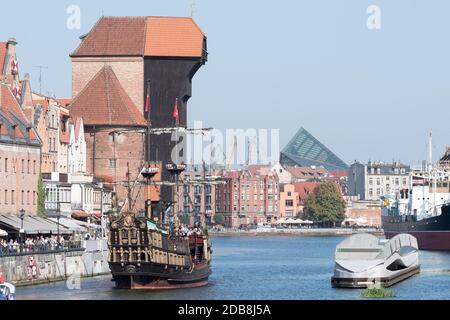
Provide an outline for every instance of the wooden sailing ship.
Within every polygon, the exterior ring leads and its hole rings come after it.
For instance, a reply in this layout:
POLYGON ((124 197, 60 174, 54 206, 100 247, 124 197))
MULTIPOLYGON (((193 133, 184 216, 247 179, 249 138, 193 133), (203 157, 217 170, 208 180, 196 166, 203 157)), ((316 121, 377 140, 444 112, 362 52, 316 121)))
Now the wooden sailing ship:
MULTIPOLYGON (((168 170, 172 173, 174 179, 172 183, 173 193, 173 200, 169 207, 171 214, 166 216, 165 211, 153 212, 149 209, 144 217, 140 217, 130 209, 120 214, 118 218, 111 221, 109 237, 109 265, 112 275, 112 279, 116 284, 116 288, 129 289, 168 289, 187 288, 203 286, 208 284, 208 279, 211 273, 211 264, 212 252, 210 239, 205 228, 200 225, 192 226, 182 225, 179 221, 177 212, 178 184, 179 175, 185 170, 185 165, 167 165, 168 170)), ((150 187, 153 177, 158 173, 158 169, 147 165, 141 173, 146 180, 149 202, 151 196, 150 187)), ((131 199, 127 200, 131 205, 131 199)))

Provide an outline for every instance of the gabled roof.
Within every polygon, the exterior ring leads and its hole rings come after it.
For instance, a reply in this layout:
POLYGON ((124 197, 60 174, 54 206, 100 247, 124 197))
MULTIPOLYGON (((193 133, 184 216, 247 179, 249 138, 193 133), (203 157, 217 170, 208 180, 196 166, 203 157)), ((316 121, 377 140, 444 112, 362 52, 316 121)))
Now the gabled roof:
POLYGON ((32 143, 36 145, 41 144, 35 130, 27 119, 22 109, 13 95, 9 86, 0 83, 0 88, 1 92, 0 97, 0 122, 2 125, 2 138, 7 138, 14 142, 14 141, 24 143, 32 143), (9 136, 11 131, 15 136, 9 136))
POLYGON ((184 57, 202 57, 203 51, 203 43, 205 35, 197 25, 192 18, 158 17, 147 17, 147 24, 144 56, 161 56, 184 57))
POLYGON ((0 42, 0 74, 3 74, 3 70, 6 57, 7 49, 7 43, 5 42, 0 42))
POLYGON ((253 176, 264 176, 268 175, 269 172, 271 172, 271 166, 269 165, 249 165, 247 168, 247 169, 251 174, 253 176))
POLYGON ((320 184, 320 182, 296 182, 298 183, 293 183, 295 191, 296 193, 297 191, 300 200, 306 200, 306 199, 310 193, 311 194, 320 184))
POLYGON ((289 173, 297 179, 304 179, 319 178, 325 176, 328 172, 327 170, 321 167, 299 167, 287 166, 286 169, 289 173))
POLYGON ((138 56, 142 57, 146 56, 181 57, 203 57, 203 44, 205 35, 193 20, 192 18, 176 17, 102 17, 82 41, 78 48, 71 55, 71 57, 116 56, 138 56))
POLYGON ((97 22, 72 55, 72 57, 79 56, 142 56, 143 54, 145 43, 146 17, 102 17, 97 22))
POLYGON ((110 66, 104 66, 85 87, 73 100, 70 106, 70 114, 74 117, 82 117, 85 125, 138 126, 145 126, 146 122, 143 116, 122 87, 114 72, 110 66))

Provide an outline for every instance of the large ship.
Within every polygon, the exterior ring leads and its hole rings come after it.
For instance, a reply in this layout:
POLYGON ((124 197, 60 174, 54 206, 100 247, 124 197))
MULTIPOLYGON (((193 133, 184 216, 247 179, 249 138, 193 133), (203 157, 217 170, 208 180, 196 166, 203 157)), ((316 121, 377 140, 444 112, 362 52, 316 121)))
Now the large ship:
MULTIPOLYGON (((210 239, 206 228, 199 223, 194 226, 190 226, 180 223, 177 213, 178 185, 178 176, 185 169, 185 165, 168 165, 168 170, 173 173, 175 180, 172 184, 173 188, 173 202, 164 210, 146 210, 145 217, 139 217, 137 213, 131 210, 131 206, 110 223, 109 240, 109 264, 114 282, 117 288, 126 289, 172 289, 197 287, 207 285, 211 270, 211 262, 212 252, 210 239)), ((151 203, 151 179, 159 172, 157 168, 148 165, 141 173, 147 182, 148 203, 151 203)))
POLYGON ((450 149, 448 149, 442 158, 435 164, 431 164, 431 160, 420 169, 412 170, 410 178, 410 185, 408 189, 401 190, 393 195, 383 197, 382 222, 384 231, 387 238, 391 238, 400 233, 408 233, 417 238, 418 242, 419 248, 423 250, 450 250, 450 181, 449 177, 450 159, 450 149))

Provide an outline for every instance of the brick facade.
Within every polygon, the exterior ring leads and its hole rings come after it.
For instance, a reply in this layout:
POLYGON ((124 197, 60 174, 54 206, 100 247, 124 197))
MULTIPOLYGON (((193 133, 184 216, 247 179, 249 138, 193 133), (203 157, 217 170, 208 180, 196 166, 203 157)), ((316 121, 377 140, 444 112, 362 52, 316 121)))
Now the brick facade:
POLYGON ((96 74, 106 65, 111 67, 126 92, 141 113, 143 113, 144 103, 144 61, 143 57, 129 57, 107 58, 88 58, 72 57, 72 96, 76 97, 96 74))
POLYGON ((18 214, 21 209, 25 210, 27 214, 36 214, 37 210, 37 185, 39 174, 40 152, 39 146, 34 147, 30 146, 6 144, 1 143, 0 146, 0 179, 2 182, 0 186, 0 214, 10 214, 8 213, 18 214))
MULTIPOLYGON (((122 201, 127 198, 127 191, 125 182, 127 179, 127 162, 129 165, 131 183, 137 178, 144 162, 144 135, 141 133, 132 132, 116 134, 112 134, 113 131, 128 130, 131 128, 101 127, 85 126, 85 134, 87 155, 86 160, 86 165, 87 173, 106 182, 118 182, 116 190, 119 201, 122 201)), ((145 193, 144 185, 139 185, 134 190, 132 197, 136 201, 136 205, 134 209, 139 210, 144 209, 145 193)))
POLYGON ((218 212, 223 213, 225 217, 225 226, 232 228, 238 228, 241 224, 245 225, 259 223, 269 223, 276 220, 279 213, 279 180, 277 174, 272 171, 269 166, 251 166, 241 171, 235 172, 231 172, 225 176, 227 180, 227 184, 222 186, 218 186, 218 192, 216 192, 216 198, 220 199, 218 203, 219 208, 218 212))

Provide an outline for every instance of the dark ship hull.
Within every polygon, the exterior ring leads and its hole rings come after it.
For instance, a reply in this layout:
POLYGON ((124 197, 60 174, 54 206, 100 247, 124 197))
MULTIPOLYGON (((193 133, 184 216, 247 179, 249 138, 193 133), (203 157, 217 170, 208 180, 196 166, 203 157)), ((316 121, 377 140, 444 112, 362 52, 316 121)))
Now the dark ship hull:
POLYGON ((433 250, 450 251, 450 205, 443 206, 441 215, 417 221, 414 216, 382 216, 382 222, 385 236, 389 239, 400 233, 407 233, 417 238, 419 249, 424 250, 433 250))
POLYGON ((208 235, 197 231, 187 235, 175 233, 171 235, 167 228, 158 226, 150 219, 136 218, 134 213, 129 212, 122 215, 119 219, 112 222, 110 227, 109 244, 109 265, 113 280, 116 284, 116 288, 125 289, 147 289, 151 290, 189 288, 207 285, 211 270, 212 249, 208 235))
POLYGON ((113 276, 113 280, 116 284, 116 288, 123 289, 135 289, 158 290, 190 288, 204 286, 208 285, 208 279, 211 273, 211 269, 209 263, 205 263, 194 266, 193 271, 186 267, 182 268, 168 265, 149 263, 144 263, 139 266, 133 265, 129 265, 122 267, 120 263, 110 263, 110 268, 113 276))

